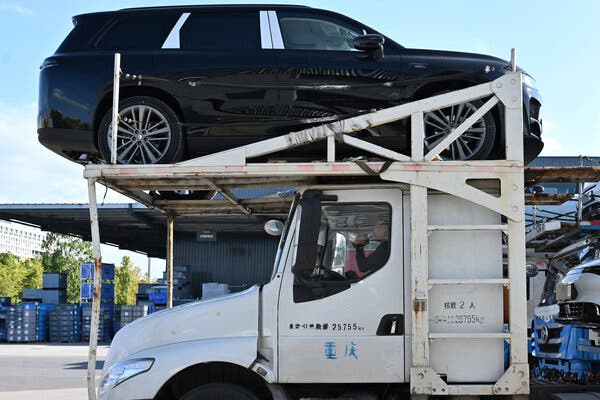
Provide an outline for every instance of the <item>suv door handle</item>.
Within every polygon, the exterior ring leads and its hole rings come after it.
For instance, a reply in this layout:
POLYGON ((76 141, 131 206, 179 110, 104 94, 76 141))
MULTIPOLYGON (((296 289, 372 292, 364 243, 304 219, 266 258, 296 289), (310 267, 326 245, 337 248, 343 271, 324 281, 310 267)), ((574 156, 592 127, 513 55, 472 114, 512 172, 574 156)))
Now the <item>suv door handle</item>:
POLYGON ((378 327, 377 332, 377 336, 389 336, 393 335, 398 336, 404 335, 405 331, 404 320, 404 314, 385 314, 382 318, 378 327))
POLYGON ((421 69, 426 69, 428 68, 428 64, 426 63, 408 63, 408 67, 410 68, 421 69))

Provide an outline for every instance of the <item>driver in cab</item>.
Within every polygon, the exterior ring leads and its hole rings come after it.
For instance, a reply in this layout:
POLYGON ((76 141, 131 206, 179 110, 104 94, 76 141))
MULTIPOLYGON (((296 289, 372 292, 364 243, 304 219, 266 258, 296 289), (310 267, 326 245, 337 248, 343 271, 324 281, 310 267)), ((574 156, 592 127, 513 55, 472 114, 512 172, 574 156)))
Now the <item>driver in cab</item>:
POLYGON ((375 225, 373 229, 372 236, 372 240, 379 242, 379 244, 376 249, 369 254, 365 254, 364 248, 370 241, 369 236, 364 233, 359 234, 353 243, 356 250, 355 256, 358 268, 362 273, 370 273, 375 271, 382 267, 386 262, 388 258, 390 248, 389 243, 389 220, 384 218, 380 218, 375 225))

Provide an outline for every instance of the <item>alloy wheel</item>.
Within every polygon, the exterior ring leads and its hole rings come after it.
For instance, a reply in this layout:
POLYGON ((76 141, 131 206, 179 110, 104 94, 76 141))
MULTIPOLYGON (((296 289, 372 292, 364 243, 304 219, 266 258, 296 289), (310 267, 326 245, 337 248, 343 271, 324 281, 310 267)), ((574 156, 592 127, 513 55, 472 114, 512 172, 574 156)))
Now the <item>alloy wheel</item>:
MULTIPOLYGON (((465 103, 438 110, 429 112, 424 115, 425 133, 425 140, 424 140, 426 152, 431 150, 435 147, 470 116, 477 111, 477 107, 471 103, 465 103)), ((486 143, 488 132, 488 127, 484 116, 478 120, 444 150, 439 155, 445 160, 462 160, 475 159, 484 147, 486 143)))
MULTIPOLYGON (((119 112, 119 120, 117 140, 117 162, 121 164, 153 164, 159 162, 169 150, 173 137, 173 133, 170 125, 165 115, 155 108, 148 105, 133 105, 125 108, 119 112)), ((109 150, 111 146, 112 136, 112 127, 109 126, 107 138, 109 150)))

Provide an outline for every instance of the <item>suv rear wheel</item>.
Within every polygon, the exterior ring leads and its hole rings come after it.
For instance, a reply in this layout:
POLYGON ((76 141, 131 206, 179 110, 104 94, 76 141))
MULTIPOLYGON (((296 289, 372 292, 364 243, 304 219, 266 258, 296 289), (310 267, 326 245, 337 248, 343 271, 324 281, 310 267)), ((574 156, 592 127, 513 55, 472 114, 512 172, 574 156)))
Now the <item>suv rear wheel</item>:
MULTIPOLYGON (((145 96, 138 96, 125 99, 119 102, 119 124, 117 140, 117 164, 164 164, 178 161, 182 158, 184 142, 182 131, 177 116, 169 106, 157 99, 145 96)), ((110 149, 112 137, 112 107, 104 116, 99 127, 98 138, 100 151, 105 161, 109 162, 111 153, 110 149)))
MULTIPOLYGON (((494 117, 490 111, 477 121, 445 149, 439 155, 445 160, 464 160, 487 159, 491 153, 496 139, 496 125, 494 117)), ((432 111, 424 114, 425 134, 425 152, 432 150, 440 141, 446 137, 466 119, 478 110, 484 103, 478 99, 470 102, 453 106, 439 110, 432 111)))
POLYGON ((251 392, 239 386, 227 383, 211 383, 195 388, 184 395, 178 400, 259 400, 259 398, 251 392))

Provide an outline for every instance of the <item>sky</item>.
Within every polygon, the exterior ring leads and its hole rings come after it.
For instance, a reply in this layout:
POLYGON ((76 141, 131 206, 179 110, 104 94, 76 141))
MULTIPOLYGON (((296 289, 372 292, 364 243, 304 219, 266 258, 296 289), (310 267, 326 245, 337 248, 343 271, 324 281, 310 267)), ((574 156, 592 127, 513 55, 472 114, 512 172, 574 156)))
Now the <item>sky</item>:
MULTIPOLYGON (((597 70, 600 63, 600 2, 594 0, 561 2, 509 0, 500 2, 425 0, 417 1, 385 0, 360 1, 307 0, 303 2, 280 0, 276 3, 301 4, 336 11, 358 20, 393 39, 405 47, 462 51, 488 54, 509 60, 511 48, 516 48, 518 64, 536 78, 544 100, 541 113, 543 118, 545 147, 541 155, 575 155, 600 156, 600 81, 597 70)), ((67 160, 46 149, 37 141, 36 124, 39 67, 43 60, 54 52, 72 28, 71 16, 83 13, 133 7, 175 4, 167 1, 128 0, 97 1, 65 0, 0 0, 0 203, 87 203, 87 189, 82 167, 67 160)), ((118 263, 123 255, 129 255, 144 272, 148 262, 144 256, 103 246, 104 261, 118 263)), ((127 202, 127 198, 108 192, 105 202, 127 202)), ((164 261, 152 260, 153 276, 158 275, 164 266, 164 261)), ((227 3, 222 0, 187 2, 195 4, 227 3)), ((101 199, 104 192, 100 187, 97 193, 101 199)))

